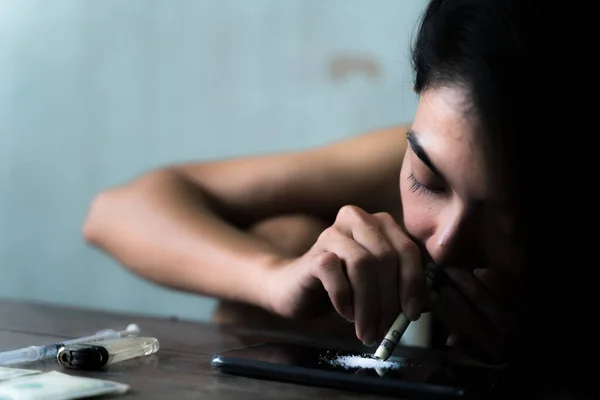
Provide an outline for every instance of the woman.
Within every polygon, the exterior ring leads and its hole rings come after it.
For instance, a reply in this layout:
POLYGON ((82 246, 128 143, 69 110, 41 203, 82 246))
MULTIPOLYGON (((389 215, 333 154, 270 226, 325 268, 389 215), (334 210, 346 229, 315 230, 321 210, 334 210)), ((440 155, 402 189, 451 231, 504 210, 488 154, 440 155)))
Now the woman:
POLYGON ((140 276, 161 284, 262 310, 287 322, 328 318, 343 331, 349 331, 368 346, 380 341, 401 309, 414 321, 431 309, 450 335, 449 344, 504 362, 524 343, 533 355, 534 347, 525 338, 531 338, 538 321, 531 312, 544 290, 530 278, 547 259, 539 249, 539 235, 531 230, 533 220, 542 214, 530 195, 538 190, 533 179, 540 171, 524 138, 540 133, 541 113, 529 106, 531 100, 541 104, 548 99, 540 90, 541 79, 530 73, 543 63, 541 47, 542 24, 529 2, 520 0, 431 0, 424 14, 413 49, 414 87, 420 101, 412 123, 374 131, 316 149, 297 152, 173 166, 149 172, 123 186, 108 189, 95 198, 84 226, 84 237, 140 276), (443 288, 438 295, 428 293, 422 267, 429 261, 442 265, 455 285, 443 288))

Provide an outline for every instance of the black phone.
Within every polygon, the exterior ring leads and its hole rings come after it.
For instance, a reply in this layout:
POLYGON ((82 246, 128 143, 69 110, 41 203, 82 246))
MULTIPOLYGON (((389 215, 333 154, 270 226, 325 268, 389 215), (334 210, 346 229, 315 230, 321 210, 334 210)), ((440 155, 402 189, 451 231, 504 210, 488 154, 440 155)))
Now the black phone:
POLYGON ((213 355, 211 365, 225 373, 250 377, 291 382, 309 385, 332 387, 375 394, 418 399, 490 399, 500 394, 505 378, 504 369, 448 359, 432 351, 399 347, 387 361, 377 360, 372 354, 353 351, 329 349, 302 344, 280 343, 259 343, 241 348, 229 350, 213 355))

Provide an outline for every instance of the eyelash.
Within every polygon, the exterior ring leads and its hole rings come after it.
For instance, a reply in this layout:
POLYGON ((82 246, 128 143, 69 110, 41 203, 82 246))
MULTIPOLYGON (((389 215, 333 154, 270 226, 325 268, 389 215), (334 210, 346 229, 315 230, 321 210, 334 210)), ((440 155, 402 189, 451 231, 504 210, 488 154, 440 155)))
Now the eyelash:
POLYGON ((420 194, 429 195, 427 196, 437 194, 443 192, 443 189, 438 188, 434 189, 426 186, 419 182, 411 172, 407 178, 410 183, 409 190, 414 193, 418 192, 420 194))

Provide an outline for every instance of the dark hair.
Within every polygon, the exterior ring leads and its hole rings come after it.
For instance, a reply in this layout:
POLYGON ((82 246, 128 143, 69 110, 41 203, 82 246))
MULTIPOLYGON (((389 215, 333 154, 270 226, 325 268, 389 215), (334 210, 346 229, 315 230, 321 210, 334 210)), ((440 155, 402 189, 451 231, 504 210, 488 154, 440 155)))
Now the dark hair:
POLYGON ((490 174, 506 184, 496 186, 507 193, 518 223, 516 243, 520 245, 524 256, 526 296, 521 299, 523 331, 515 346, 518 351, 515 360, 528 364, 535 359, 536 368, 550 356, 551 360, 543 371, 564 374, 575 370, 572 361, 583 352, 591 350, 590 344, 598 342, 586 320, 592 318, 592 311, 572 326, 562 322, 563 313, 577 314, 578 310, 588 310, 582 302, 586 300, 580 280, 565 261, 576 248, 567 248, 576 241, 564 242, 556 235, 569 235, 569 228, 561 232, 558 227, 560 216, 552 213, 568 206, 555 197, 556 178, 549 170, 549 165, 557 160, 560 144, 547 142, 553 123, 565 123, 566 118, 560 119, 560 114, 552 114, 563 100, 547 88, 554 88, 549 71, 558 72, 560 57, 549 45, 553 40, 552 32, 559 28, 560 23, 552 24, 547 17, 547 3, 527 0, 431 0, 424 11, 412 49, 415 91, 420 94, 430 88, 455 85, 466 89, 469 103, 465 111, 479 123, 480 139, 489 163, 490 174), (568 341, 570 348, 566 351, 552 351, 556 341, 568 341))
POLYGON ((530 33, 535 27, 536 13, 527 0, 432 0, 428 5, 423 14, 417 37, 412 49, 412 59, 414 71, 414 89, 419 94, 426 89, 442 86, 460 86, 466 90, 469 103, 464 111, 480 125, 480 131, 485 132, 479 139, 484 147, 490 170, 496 177, 499 171, 503 171, 506 179, 513 185, 514 169, 517 165, 515 146, 529 122, 527 102, 531 97, 529 80, 531 76, 535 52, 535 44, 530 33))

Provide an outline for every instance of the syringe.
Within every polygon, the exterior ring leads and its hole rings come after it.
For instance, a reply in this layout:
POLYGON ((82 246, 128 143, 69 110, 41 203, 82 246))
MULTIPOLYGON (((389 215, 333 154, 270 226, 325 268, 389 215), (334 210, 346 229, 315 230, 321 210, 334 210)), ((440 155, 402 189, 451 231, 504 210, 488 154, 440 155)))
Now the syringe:
POLYGON ((60 348, 66 346, 64 345, 88 342, 93 342, 117 338, 132 336, 137 336, 140 332, 139 327, 135 324, 129 324, 125 330, 121 331, 116 331, 112 329, 105 329, 97 332, 93 335, 64 341, 52 344, 39 346, 30 346, 25 348, 3 352, 0 352, 0 365, 5 365, 39 360, 56 356, 60 348))

